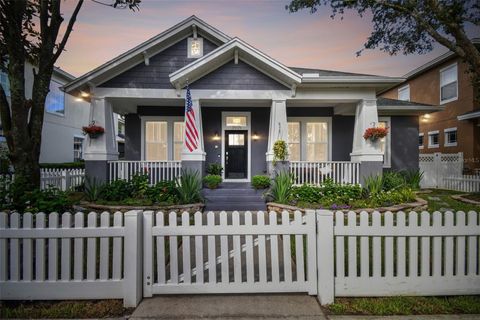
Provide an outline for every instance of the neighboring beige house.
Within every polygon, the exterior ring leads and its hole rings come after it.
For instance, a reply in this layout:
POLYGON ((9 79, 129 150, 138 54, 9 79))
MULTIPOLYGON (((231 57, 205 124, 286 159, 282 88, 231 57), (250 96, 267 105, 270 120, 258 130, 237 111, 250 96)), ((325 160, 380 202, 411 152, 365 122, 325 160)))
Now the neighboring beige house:
MULTIPOLYGON (((453 52, 448 52, 410 72, 405 75, 406 81, 380 93, 381 97, 442 106, 444 110, 420 116, 419 135, 419 149, 421 154, 438 152, 445 153, 454 153, 463 152, 465 162, 464 166, 466 173, 471 172, 476 168, 480 168, 480 106, 475 104, 473 88, 470 79, 467 66, 453 52)), ((480 39, 474 39, 475 43, 480 43, 480 39)))

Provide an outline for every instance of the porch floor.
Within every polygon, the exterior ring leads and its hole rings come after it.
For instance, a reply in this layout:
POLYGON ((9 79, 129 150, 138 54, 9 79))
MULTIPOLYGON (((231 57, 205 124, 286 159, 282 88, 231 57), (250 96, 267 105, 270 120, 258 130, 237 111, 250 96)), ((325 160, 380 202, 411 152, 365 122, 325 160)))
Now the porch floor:
POLYGON ((239 211, 254 210, 256 211, 261 210, 266 211, 266 205, 262 196, 263 190, 256 190, 251 187, 250 183, 223 182, 217 189, 212 190, 205 188, 202 192, 206 202, 205 211, 232 211, 236 210, 239 211))

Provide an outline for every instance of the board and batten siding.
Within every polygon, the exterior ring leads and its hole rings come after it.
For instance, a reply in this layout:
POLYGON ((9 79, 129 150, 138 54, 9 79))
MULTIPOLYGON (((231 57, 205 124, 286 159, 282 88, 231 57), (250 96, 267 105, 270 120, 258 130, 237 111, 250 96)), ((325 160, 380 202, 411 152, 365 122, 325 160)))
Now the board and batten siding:
POLYGON ((415 170, 419 168, 419 151, 418 146, 419 124, 419 120, 418 116, 391 116, 391 170, 396 170, 394 171, 413 169, 415 170))

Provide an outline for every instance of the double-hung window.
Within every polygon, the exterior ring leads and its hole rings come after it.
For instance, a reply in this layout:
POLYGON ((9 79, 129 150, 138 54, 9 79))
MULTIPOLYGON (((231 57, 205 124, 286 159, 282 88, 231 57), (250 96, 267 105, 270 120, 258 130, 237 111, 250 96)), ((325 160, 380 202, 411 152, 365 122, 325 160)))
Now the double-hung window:
POLYGON ((326 161, 330 160, 331 132, 331 118, 288 118, 288 137, 289 159, 292 161, 308 161, 313 162, 326 161))
POLYGON ((449 128, 444 130, 445 136, 444 144, 446 148, 447 147, 457 146, 457 128, 449 128))
POLYGON ((456 63, 440 70, 440 103, 445 103, 456 100, 458 97, 458 68, 456 63))
POLYGON ((173 160, 181 160, 181 156, 183 148, 184 138, 184 122, 182 121, 178 121, 173 123, 174 127, 173 142, 174 146, 173 155, 173 160))
POLYGON ((392 167, 391 166, 391 121, 390 117, 379 117, 379 122, 378 127, 384 128, 388 128, 388 132, 387 136, 381 139, 380 140, 380 148, 384 155, 384 162, 383 167, 388 168, 392 167))
POLYGON ((74 154, 74 163, 83 159, 83 144, 84 138, 82 137, 74 136, 74 144, 73 148, 74 154))
POLYGON ((183 148, 184 130, 184 123, 182 117, 144 117, 142 120, 143 131, 142 144, 142 148, 143 160, 151 161, 181 160, 181 156, 183 148))
POLYGON ((410 89, 409 84, 398 89, 398 100, 409 101, 410 101, 410 89))
POLYGON ((439 131, 437 130, 435 131, 430 131, 428 134, 428 148, 438 148, 439 146, 439 131))
POLYGON ((65 96, 64 92, 60 90, 61 84, 51 79, 50 86, 50 90, 46 98, 45 106, 45 110, 50 113, 60 115, 65 115, 65 105, 64 100, 65 96))

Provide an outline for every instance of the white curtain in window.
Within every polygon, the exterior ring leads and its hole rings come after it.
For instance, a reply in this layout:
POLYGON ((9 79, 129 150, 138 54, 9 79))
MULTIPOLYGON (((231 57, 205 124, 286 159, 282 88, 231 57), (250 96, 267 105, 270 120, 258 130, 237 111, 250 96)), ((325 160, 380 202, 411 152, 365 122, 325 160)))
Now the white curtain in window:
POLYGON ((167 156, 168 145, 167 122, 163 121, 148 121, 145 125, 145 148, 146 152, 145 156, 146 160, 150 161, 161 160, 167 160, 168 154, 167 156))
POLYGON ((328 126, 327 122, 308 122, 306 125, 306 161, 328 161, 328 126))
POLYGON ((301 159, 300 138, 300 122, 288 122, 288 144, 289 160, 294 161, 300 161, 301 159))
POLYGON ((174 160, 181 160, 181 156, 183 148, 184 136, 184 122, 174 122, 174 139, 173 144, 174 142, 174 148, 173 152, 174 156, 174 160))

